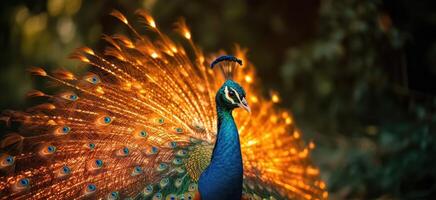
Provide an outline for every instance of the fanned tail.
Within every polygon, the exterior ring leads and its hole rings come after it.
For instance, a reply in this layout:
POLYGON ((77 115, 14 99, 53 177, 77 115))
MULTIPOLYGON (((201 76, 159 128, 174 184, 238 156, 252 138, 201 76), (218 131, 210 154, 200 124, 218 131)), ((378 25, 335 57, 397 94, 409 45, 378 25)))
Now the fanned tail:
MULTIPOLYGON (((191 59, 186 50, 179 44, 160 32, 153 18, 145 11, 137 11, 139 18, 156 37, 155 41, 138 33, 120 12, 115 11, 110 14, 119 19, 133 34, 132 38, 121 35, 103 36, 109 45, 102 54, 86 47, 80 48, 71 56, 90 66, 90 71, 82 76, 61 69, 50 74, 38 66, 29 70, 33 75, 40 76, 60 86, 62 90, 56 94, 47 94, 42 91, 31 91, 28 97, 44 99, 44 103, 34 106, 23 112, 5 112, 1 119, 9 124, 21 123, 19 134, 9 134, 2 140, 1 147, 4 152, 0 156, 0 199, 73 199, 92 198, 117 199, 130 197, 140 199, 194 199, 198 177, 209 163, 217 126, 214 95, 224 78, 207 67, 213 57, 205 57, 200 49, 193 44, 191 34, 183 20, 178 23, 177 30, 190 45, 195 59, 191 59)), ((250 96, 249 102, 254 112, 250 115, 237 112, 235 117, 239 126, 244 165, 244 190, 246 196, 254 199, 269 198, 326 199, 325 185, 318 177, 318 169, 311 165, 308 158, 310 147, 302 146, 299 131, 295 128, 289 113, 276 111, 273 101, 261 97, 259 88, 254 79, 255 73, 253 66, 245 58, 245 52, 237 47, 235 55, 245 61, 243 66, 236 69, 235 80, 242 84, 250 96)))

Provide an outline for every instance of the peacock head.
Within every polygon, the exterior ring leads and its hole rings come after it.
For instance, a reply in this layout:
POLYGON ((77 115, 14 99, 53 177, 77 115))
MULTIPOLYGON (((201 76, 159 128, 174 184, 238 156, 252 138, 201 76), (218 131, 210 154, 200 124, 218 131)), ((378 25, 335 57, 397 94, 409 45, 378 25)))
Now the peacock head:
POLYGON ((221 86, 216 95, 216 103, 218 107, 222 109, 231 111, 236 108, 240 107, 250 112, 250 108, 246 100, 246 93, 242 87, 239 84, 232 80, 233 70, 238 64, 242 66, 242 60, 239 59, 233 56, 228 55, 219 57, 212 62, 211 67, 212 69, 215 65, 219 65, 223 73, 226 80, 222 86, 221 86))
POLYGON ((227 110, 232 110, 239 107, 244 109, 250 112, 250 108, 245 98, 246 94, 243 88, 237 83, 232 80, 226 80, 226 81, 221 87, 218 91, 216 98, 216 102, 218 106, 227 110))

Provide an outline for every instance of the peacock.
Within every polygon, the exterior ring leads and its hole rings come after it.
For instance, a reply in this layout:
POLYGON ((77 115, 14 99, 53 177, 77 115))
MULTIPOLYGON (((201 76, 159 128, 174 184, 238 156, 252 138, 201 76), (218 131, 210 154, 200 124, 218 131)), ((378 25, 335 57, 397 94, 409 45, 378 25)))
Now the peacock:
POLYGON ((121 12, 115 10, 109 14, 120 20, 130 33, 126 34, 102 35, 107 44, 103 52, 97 52, 88 47, 78 48, 70 57, 80 60, 87 69, 85 73, 76 73, 63 69, 48 72, 40 67, 29 68, 31 74, 45 79, 56 91, 51 94, 38 90, 29 91, 28 96, 39 103, 23 111, 4 111, 1 116, 2 122, 15 131, 2 136, 0 157, 0 199, 160 199, 181 200, 200 199, 204 200, 261 199, 328 199, 326 185, 319 177, 319 169, 310 162, 309 153, 315 146, 313 142, 306 143, 301 140, 301 131, 295 126, 292 116, 288 111, 278 108, 279 94, 273 93, 268 98, 261 95, 260 83, 255 81, 256 73, 253 65, 246 59, 246 50, 236 46, 232 56, 222 52, 206 55, 193 42, 191 34, 183 18, 176 23, 176 30, 183 39, 177 42, 161 32, 153 18, 147 11, 141 10, 136 12, 140 22, 146 27, 147 33, 140 33, 121 12))

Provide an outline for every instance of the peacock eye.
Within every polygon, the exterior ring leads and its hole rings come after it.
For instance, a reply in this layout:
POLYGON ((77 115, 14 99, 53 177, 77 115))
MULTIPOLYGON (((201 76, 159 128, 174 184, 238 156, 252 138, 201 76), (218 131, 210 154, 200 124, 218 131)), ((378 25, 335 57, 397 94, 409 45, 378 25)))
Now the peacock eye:
POLYGON ((92 184, 88 184, 86 188, 86 193, 89 193, 87 194, 95 192, 97 188, 96 185, 92 184))
POLYGON ((229 91, 229 95, 231 96, 235 96, 235 95, 234 91, 229 91))
POLYGON ((0 163, 0 167, 5 166, 9 166, 13 164, 14 162, 14 157, 12 156, 7 156, 4 160, 4 161, 0 163))
POLYGON ((146 137, 147 136, 147 132, 145 130, 141 130, 143 131, 140 131, 140 136, 142 137, 146 137))
POLYGON ((99 83, 100 83, 100 78, 96 75, 92 74, 87 76, 86 75, 85 80, 90 83, 95 85, 99 83))
POLYGON ((60 96, 61 98, 71 101, 75 101, 79 99, 78 95, 73 92, 64 92, 66 93, 62 93, 60 96))
POLYGON ((18 182, 22 185, 20 186, 27 186, 29 183, 29 179, 25 178, 23 178, 18 182))
POLYGON ((66 166, 64 166, 63 169, 64 172, 67 173, 71 170, 66 166))
POLYGON ((136 172, 142 172, 142 168, 140 166, 136 166, 135 169, 136 172))
POLYGON ((118 199, 119 195, 119 192, 118 191, 114 191, 110 193, 107 199, 113 200, 118 199))
POLYGON ((126 147, 123 148, 123 153, 126 155, 130 154, 129 153, 129 149, 126 147))
POLYGON ((54 153, 56 151, 56 147, 51 145, 47 147, 48 154, 49 153, 54 153))
POLYGON ((66 134, 71 130, 70 127, 66 126, 65 126, 62 128, 62 132, 66 134))
POLYGON ((95 164, 97 168, 101 168, 103 165, 103 161, 99 159, 97 159, 96 161, 95 159, 95 164))
POLYGON ((107 116, 105 117, 104 118, 104 122, 107 124, 111 122, 111 118, 107 116))

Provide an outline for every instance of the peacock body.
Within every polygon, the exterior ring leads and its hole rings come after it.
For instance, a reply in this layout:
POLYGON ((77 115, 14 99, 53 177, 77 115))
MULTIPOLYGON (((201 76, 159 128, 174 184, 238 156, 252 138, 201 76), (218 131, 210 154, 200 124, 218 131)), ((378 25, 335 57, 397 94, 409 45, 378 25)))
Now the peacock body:
POLYGON ((199 182, 199 188, 200 196, 204 199, 209 199, 213 200, 218 199, 241 199, 243 176, 243 169, 242 156, 240 148, 240 144, 238 131, 232 115, 232 110, 238 106, 245 108, 250 111, 245 99, 245 92, 240 85, 228 79, 218 91, 216 97, 216 104, 218 119, 218 131, 214 148, 210 164, 204 171, 200 177, 199 182))
POLYGON ((132 33, 131 38, 123 35, 103 36, 108 44, 103 54, 86 47, 80 48, 71 56, 90 66, 90 71, 81 76, 62 69, 49 74, 41 68, 31 68, 31 73, 45 78, 60 88, 59 94, 48 94, 37 90, 29 92, 29 97, 42 99, 43 103, 22 111, 5 111, 1 119, 9 125, 20 124, 19 132, 6 135, 1 142, 0 167, 0 199, 205 199, 326 199, 325 183, 320 180, 318 169, 312 165, 308 156, 313 144, 306 145, 300 140, 301 133, 295 126, 289 113, 275 108, 278 98, 275 93, 271 100, 261 97, 258 83, 254 82, 255 68, 247 61, 243 50, 236 48, 235 56, 223 56, 213 61, 214 56, 206 56, 193 44, 191 34, 183 20, 178 23, 177 30, 192 48, 187 49, 172 40, 158 29, 153 18, 144 11, 136 12, 141 20, 154 35, 153 40, 137 31, 121 13, 115 11, 110 13, 125 24, 132 33), (219 76, 218 71, 206 67, 208 63, 219 65, 224 76, 219 76), (232 110, 241 106, 252 113, 232 110))

